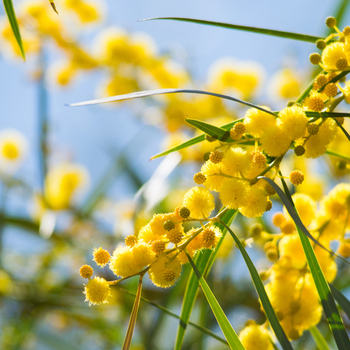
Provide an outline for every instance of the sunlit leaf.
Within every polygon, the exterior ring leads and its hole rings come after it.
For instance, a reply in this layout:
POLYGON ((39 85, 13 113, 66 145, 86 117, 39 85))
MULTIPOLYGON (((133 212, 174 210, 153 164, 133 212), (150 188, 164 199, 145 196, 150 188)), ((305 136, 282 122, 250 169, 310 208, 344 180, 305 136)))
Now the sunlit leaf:
POLYGON ((350 301, 335 287, 331 284, 329 285, 334 298, 346 314, 350 321, 350 301))
POLYGON ((13 5, 12 0, 3 0, 5 10, 12 29, 14 35, 21 52, 23 59, 25 59, 25 53, 22 40, 21 35, 16 16, 13 5))
POLYGON ((228 231, 231 235, 239 249, 243 257, 248 268, 253 282, 260 299, 265 312, 268 319, 275 334, 281 345, 284 350, 293 350, 293 349, 276 315, 274 310, 268 297, 262 281, 256 268, 238 237, 233 232, 228 225, 224 224, 224 226, 228 231))
POLYGON ((288 32, 270 29, 232 24, 205 20, 189 18, 177 17, 158 17, 154 18, 150 18, 141 20, 141 21, 160 20, 172 20, 199 24, 220 27, 224 28, 244 31, 273 36, 290 39, 315 43, 320 37, 313 36, 305 34, 301 34, 292 32, 288 32))
POLYGON ((235 331, 232 327, 225 314, 214 295, 203 277, 197 268, 189 254, 185 251, 191 265, 198 280, 203 292, 216 319, 229 345, 232 350, 244 350, 244 347, 240 341, 235 331))
POLYGON ((327 343, 323 336, 316 326, 314 326, 309 329, 309 330, 313 337, 317 345, 318 349, 319 350, 329 350, 328 344, 327 343))

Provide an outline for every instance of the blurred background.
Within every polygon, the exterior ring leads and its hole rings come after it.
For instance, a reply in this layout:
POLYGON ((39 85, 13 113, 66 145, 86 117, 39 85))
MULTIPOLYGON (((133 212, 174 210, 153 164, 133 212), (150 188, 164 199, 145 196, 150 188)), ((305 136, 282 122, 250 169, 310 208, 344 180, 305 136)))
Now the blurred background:
MULTIPOLYGON (((72 0, 55 1, 59 16, 43 1, 14 1, 27 56, 26 63, 21 59, 4 12, 0 9, 0 101, 1 107, 0 130, 0 215, 0 349, 120 349, 133 303, 133 297, 115 287, 111 304, 90 307, 84 302, 83 281, 78 272, 80 265, 91 264, 99 275, 112 279, 111 271, 101 270, 91 261, 93 248, 102 246, 112 252, 125 236, 137 232, 155 213, 172 211, 179 204, 185 191, 193 185, 192 176, 199 168, 209 145, 204 143, 181 152, 150 161, 151 157, 193 136, 195 131, 185 124, 185 117, 210 121, 220 125, 244 116, 246 108, 212 98, 181 95, 163 96, 95 106, 70 107, 66 104, 148 89, 186 87, 228 94, 278 110, 297 97, 308 84, 315 72, 308 59, 309 54, 317 50, 313 44, 262 35, 174 21, 138 21, 147 18, 165 16, 188 17, 323 36, 328 34, 324 21, 327 16, 335 14, 341 1, 293 1, 283 3, 270 0, 245 2, 229 0, 178 2, 151 1, 111 2, 72 0), (7 152, 3 145, 7 142, 15 144, 16 153, 7 152)), ((209 277, 214 292, 236 329, 240 329, 248 319, 264 320, 250 277, 229 239, 209 277)), ((132 349, 172 349, 178 321, 165 315, 151 305, 142 304, 132 349)), ((159 290, 146 282, 143 295, 179 314, 188 270, 187 266, 179 283, 170 290, 159 290)), ((337 172, 330 160, 324 159, 308 165, 316 174, 309 192, 316 201, 335 184, 327 180, 337 172)), ((213 339, 208 339, 195 329, 189 328, 183 349, 213 349, 226 348, 213 339)), ((206 314, 206 327, 220 333, 201 293, 191 318, 201 324, 206 314)), ((240 236, 247 237, 249 228, 255 221, 238 219, 233 225, 240 236)), ((251 248, 254 260, 260 269, 269 265, 260 249, 251 248)), ((137 280, 129 280, 122 287, 135 293, 137 280)), ((346 8, 340 28, 348 24, 350 9, 346 8)), ((310 349, 306 335, 300 341, 300 348, 310 349)), ((269 215, 261 222, 272 231, 269 215)), ((348 181, 348 174, 344 172, 335 175, 348 181)), ((282 207, 276 200, 273 212, 282 207)), ((341 147, 339 139, 333 149, 341 147)))

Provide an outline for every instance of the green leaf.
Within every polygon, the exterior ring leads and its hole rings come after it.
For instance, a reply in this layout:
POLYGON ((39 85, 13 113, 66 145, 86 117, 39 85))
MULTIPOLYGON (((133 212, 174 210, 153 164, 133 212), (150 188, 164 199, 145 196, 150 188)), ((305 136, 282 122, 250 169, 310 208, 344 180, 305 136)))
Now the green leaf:
POLYGON ((234 233, 227 224, 223 224, 228 231, 231 235, 239 249, 242 255, 249 270, 251 277, 264 309, 267 317, 275 334, 281 345, 284 350, 293 350, 293 349, 276 315, 274 310, 268 297, 262 281, 256 268, 238 237, 234 233))
POLYGON ((23 59, 25 59, 25 53, 24 51, 23 44, 19 28, 16 16, 13 5, 12 0, 3 0, 5 10, 11 26, 12 30, 13 33, 15 37, 21 52, 23 59))
POLYGON ((339 123, 337 119, 334 119, 335 121, 341 129, 342 131, 349 141, 350 141, 350 136, 343 126, 339 123))
POLYGON ((306 116, 310 118, 316 118, 320 117, 325 118, 332 118, 341 117, 348 118, 350 117, 350 113, 346 113, 328 112, 321 112, 305 111, 306 116))
POLYGON ((318 350, 329 350, 328 344, 327 343, 322 335, 316 326, 314 326, 309 329, 309 330, 313 337, 317 345, 318 350))
POLYGON ((73 107, 82 106, 93 105, 112 102, 123 101, 133 99, 166 94, 179 93, 183 93, 198 94, 212 96, 228 100, 242 104, 262 111, 271 114, 276 117, 276 114, 268 110, 246 101, 235 98, 230 96, 201 90, 183 89, 157 89, 155 90, 149 90, 120 95, 104 98, 103 98, 71 104, 67 105, 73 107))
POLYGON ((186 122, 191 125, 211 136, 217 138, 221 141, 225 142, 230 136, 230 132, 223 129, 207 123, 194 119, 186 119, 186 122))
POLYGON ((214 295, 203 277, 197 268, 189 254, 185 251, 191 265, 198 280, 204 294, 223 333, 229 345, 232 350, 245 350, 236 333, 226 316, 214 295))
MULTIPOLYGON (((339 2, 338 6, 335 11, 335 13, 333 17, 335 17, 337 21, 337 26, 339 26, 344 18, 345 17, 347 8, 350 3, 348 0, 343 0, 339 2)), ((330 29, 329 27, 329 31, 332 31, 331 27, 330 29)))
MULTIPOLYGON (((178 327, 174 350, 180 350, 182 345, 185 333, 194 304, 198 289, 199 283, 193 271, 191 271, 186 288, 183 299, 179 325, 178 327)), ((200 273, 203 273, 206 267, 209 258, 212 252, 209 250, 204 250, 206 251, 197 254, 195 260, 198 267, 200 273)))
MULTIPOLYGON (((195 274, 193 270, 192 270, 185 290, 179 324, 174 349, 177 350, 181 349, 187 325, 190 317, 197 293, 199 284, 195 274)), ((200 273, 206 276, 209 272, 221 243, 221 241, 215 249, 214 251, 208 249, 203 252, 197 253, 195 259, 195 263, 200 273)), ((222 217, 223 222, 231 223, 236 213, 236 210, 228 210, 222 217)), ((218 227, 223 228, 222 224, 218 227)))
POLYGON ((327 150, 325 153, 329 155, 345 159, 350 160, 350 157, 343 155, 337 153, 332 151, 327 150))
POLYGON ((349 319, 350 319, 350 301, 335 287, 331 284, 329 284, 330 288, 335 300, 336 300, 342 309, 346 314, 349 319))
MULTIPOLYGON (((197 136, 183 143, 171 148, 152 157, 151 160, 155 159, 180 150, 191 146, 201 142, 205 140, 205 133, 201 135, 197 136)), ((231 122, 220 127, 223 129, 226 130, 230 130, 234 124, 238 123, 243 121, 243 118, 236 120, 233 122, 231 122)))
POLYGON ((174 17, 158 17, 156 18, 150 18, 141 20, 141 21, 160 20, 171 20, 187 22, 200 24, 213 26, 220 27, 224 28, 244 31, 273 36, 290 39, 314 43, 322 37, 311 36, 311 35, 275 30, 256 27, 238 25, 226 23, 210 21, 190 18, 174 17))
POLYGON ((143 275, 140 275, 137 292, 136 295, 128 326, 127 333, 126 333, 122 347, 122 350, 129 350, 131 345, 132 338, 136 322, 136 320, 140 303, 141 294, 142 290, 142 283, 143 275))
MULTIPOLYGON (((298 215, 295 207, 293 201, 290 202, 284 194, 280 198, 286 206, 286 201, 289 201, 289 207, 292 206, 293 210, 293 216, 290 214, 296 224, 298 233, 302 244, 309 267, 312 276, 318 293, 328 322, 339 350, 343 350, 350 349, 350 341, 337 308, 328 284, 325 278, 309 239, 308 236, 300 226, 300 223, 305 228, 298 215), (297 215, 298 220, 294 220, 297 215)), ((291 198, 288 188, 285 186, 285 190, 289 193, 289 197, 291 198)), ((280 180, 285 183, 283 178, 280 180)), ((289 213, 288 207, 286 207, 288 211, 289 213)), ((276 191, 279 195, 280 193, 276 191)))
MULTIPOLYGON (((226 345, 228 345, 227 341, 223 338, 217 335, 208 329, 190 321, 187 323, 202 332, 215 339, 226 345)), ((144 302, 156 307, 165 313, 175 318, 180 319, 180 316, 177 315, 166 308, 143 297, 140 298, 144 302)), ((120 290, 134 296, 136 296, 136 294, 124 289, 120 288, 119 290, 120 290)))
MULTIPOLYGON (((328 249, 318 242, 309 232, 305 226, 302 222, 294 207, 292 199, 289 193, 288 187, 286 186, 283 177, 281 180, 284 186, 285 192, 287 193, 287 197, 286 195, 273 180, 264 176, 261 176, 257 179, 263 179, 269 183, 274 189, 280 198, 288 212, 291 217, 297 226, 299 227, 303 234, 309 238, 316 244, 328 252, 332 255, 338 257, 334 252, 328 249)), ((343 260, 340 256, 339 258, 343 260)))

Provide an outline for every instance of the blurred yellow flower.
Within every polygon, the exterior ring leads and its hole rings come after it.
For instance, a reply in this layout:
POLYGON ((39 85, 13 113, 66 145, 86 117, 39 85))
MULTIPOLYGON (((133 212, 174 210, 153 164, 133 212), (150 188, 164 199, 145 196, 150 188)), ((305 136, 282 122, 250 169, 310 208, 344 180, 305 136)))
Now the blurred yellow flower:
POLYGON ((0 170, 7 173, 11 173, 17 170, 26 154, 28 148, 27 141, 24 135, 18 131, 14 129, 5 129, 0 132, 0 170))
POLYGON ((57 164, 49 170, 45 180, 45 198, 51 209, 58 210, 67 209, 71 203, 74 196, 82 189, 87 186, 89 180, 89 176, 86 168, 80 165, 69 163, 57 164))

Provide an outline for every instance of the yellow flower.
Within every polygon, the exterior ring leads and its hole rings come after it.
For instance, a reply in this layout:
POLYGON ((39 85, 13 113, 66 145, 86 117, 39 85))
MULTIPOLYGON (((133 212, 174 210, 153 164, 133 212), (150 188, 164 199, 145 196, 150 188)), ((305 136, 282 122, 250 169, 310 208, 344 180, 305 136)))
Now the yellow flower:
POLYGON ((155 285, 162 288, 166 288, 170 287, 175 284, 177 280, 181 275, 181 265, 180 260, 176 257, 173 261, 171 257, 164 255, 156 261, 151 267, 148 272, 151 280, 153 283, 155 285))
POLYGON ((101 247, 97 249, 95 248, 94 247, 93 256, 93 262, 94 260, 97 264, 98 265, 103 267, 104 266, 108 263, 110 259, 110 255, 108 251, 101 248, 101 247))
POLYGON ((11 173, 17 170, 21 163, 27 152, 27 141, 24 135, 18 131, 13 129, 5 129, 0 132, 0 171, 8 172, 11 173))
POLYGON ((103 5, 101 1, 97 2, 97 1, 92 2, 92 1, 87 2, 80 0, 66 0, 62 3, 66 8, 74 12, 75 14, 83 24, 89 24, 98 22, 102 20, 103 14, 103 5))
POLYGON ((284 131, 290 138, 292 140, 302 137, 305 133, 308 120, 305 113, 301 107, 294 106, 288 107, 279 112, 279 124, 278 124, 282 131, 284 131))
POLYGON ((272 97, 277 98, 292 99, 300 95, 301 91, 302 85, 300 77, 298 73, 289 68, 284 68, 279 71, 273 75, 269 83, 269 93, 272 97))
POLYGON ((285 153, 289 149, 291 142, 290 138, 288 133, 287 133, 278 126, 275 125, 268 128, 261 137, 260 139, 262 147, 267 154, 274 157, 278 157, 285 153))
POLYGON ((330 44, 323 50, 322 55, 322 62, 326 70, 338 70, 336 66, 336 63, 338 60, 343 58, 346 59, 346 55, 345 51, 344 44, 339 42, 335 42, 330 44))
POLYGON ((89 176, 86 169, 80 165, 69 163, 64 163, 52 167, 48 172, 45 181, 45 198, 50 207, 55 210, 59 210, 66 209, 70 204, 74 196, 87 185, 89 176))
POLYGON ((232 147, 226 151, 221 163, 222 164, 221 168, 223 173, 233 176, 238 176, 242 173, 246 175, 250 168, 251 164, 251 160, 248 152, 240 147, 232 147))
MULTIPOLYGON (((305 194, 301 193, 297 193, 292 196, 292 198, 297 210, 300 217, 305 226, 307 226, 311 224, 314 219, 315 219, 316 215, 317 206, 315 201, 309 196, 305 194)), ((292 220, 284 206, 283 210, 284 214, 285 214, 286 218, 292 220)))
POLYGON ((267 198, 265 191, 255 186, 251 186, 247 194, 247 199, 244 205, 240 206, 239 208, 239 212, 243 215, 250 218, 255 217, 259 217, 263 215, 266 209, 268 203, 267 198))
POLYGON ((220 191, 220 199, 223 205, 231 209, 235 209, 246 204, 249 191, 249 186, 246 181, 243 181, 235 179, 229 179, 225 178, 225 180, 222 185, 220 191))
MULTIPOLYGON (((266 129, 276 124, 276 118, 272 115, 268 113, 262 111, 255 108, 247 109, 244 119, 244 124, 246 127, 246 132, 250 134, 255 137, 261 137, 266 130, 266 129)), ((265 109, 270 110, 267 106, 260 106, 265 109)))
POLYGON ((210 214, 215 208, 214 198, 210 191, 204 188, 198 187, 193 187, 184 195, 183 202, 183 206, 186 206, 190 211, 191 217, 196 218, 204 218, 209 217, 210 214))
POLYGON ((243 345, 246 350, 273 350, 273 346, 270 340, 269 332, 262 326, 255 324, 250 324, 243 329, 239 334, 239 338, 243 345))
POLYGON ((86 297, 85 301, 89 301, 89 305, 91 306, 92 304, 96 305, 109 302, 107 300, 110 295, 111 295, 110 286, 106 280, 102 278, 96 277, 94 279, 90 280, 89 281, 87 285, 86 285, 83 293, 87 296, 86 297))

